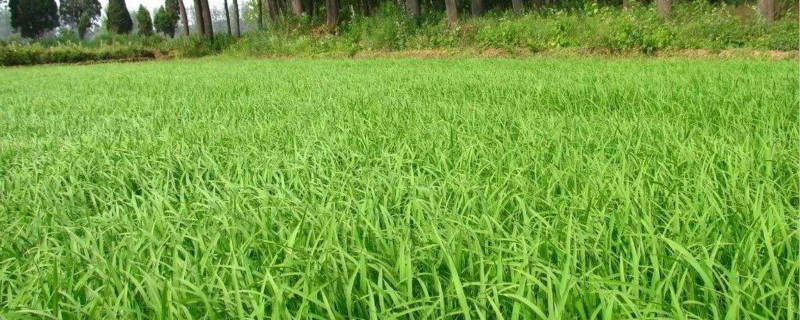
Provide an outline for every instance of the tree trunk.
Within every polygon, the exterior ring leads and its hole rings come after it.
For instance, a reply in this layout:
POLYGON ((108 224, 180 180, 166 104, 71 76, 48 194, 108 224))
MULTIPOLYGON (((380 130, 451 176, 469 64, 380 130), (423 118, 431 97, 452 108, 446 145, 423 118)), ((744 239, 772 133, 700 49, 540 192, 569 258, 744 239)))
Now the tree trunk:
POLYGON ((472 0, 471 3, 471 11, 472 15, 477 17, 481 15, 483 11, 483 0, 472 0))
POLYGON ((445 2, 446 11, 446 15, 448 23, 450 26, 454 26, 458 24, 458 20, 457 9, 456 5, 455 0, 444 0, 445 2))
POLYGON ((326 0, 326 22, 329 32, 334 32, 336 29, 338 17, 338 0, 326 0))
POLYGON ((419 0, 406 0, 406 11, 409 17, 416 19, 420 16, 420 4, 419 0))
POLYGON ((229 11, 228 4, 227 0, 224 0, 224 5, 225 9, 224 10, 226 18, 227 30, 228 34, 231 35, 232 35, 232 33, 230 17, 229 11))
POLYGON ((234 27, 235 34, 236 38, 241 36, 240 21, 239 22, 240 17, 239 13, 238 0, 232 0, 233 2, 234 27))
POLYGON ((195 23, 197 27, 197 33, 201 35, 205 35, 204 19, 203 17, 202 0, 194 0, 195 23))
POLYGON ((657 0, 657 10, 659 15, 663 18, 669 18, 671 9, 671 0, 657 0))
POLYGON ((263 29, 263 0, 257 0, 257 11, 258 9, 257 17, 258 29, 261 30, 263 29))
POLYGON ((188 21, 186 10, 184 5, 183 0, 178 0, 180 17, 182 21, 183 25, 184 34, 185 36, 189 36, 190 35, 188 21))
POLYGON ((300 16, 304 13, 301 0, 291 0, 291 5, 292 13, 296 16, 300 16))
POLYGON ((362 9, 363 13, 364 16, 368 16, 371 15, 372 10, 371 9, 371 4, 370 0, 363 0, 363 7, 362 5, 363 11, 362 9))
POLYGON ((304 7, 304 12, 307 16, 312 17, 314 13, 314 5, 313 0, 303 0, 305 1, 304 4, 303 9, 304 7))
POLYGON ((213 28, 210 10, 208 0, 201 0, 203 20, 204 30, 204 35, 208 38, 213 40, 213 28))
POLYGON ((271 23, 276 23, 279 14, 278 11, 278 4, 277 0, 267 0, 267 6, 269 18, 271 23))
POLYGON ((758 0, 757 6, 759 11, 764 18, 766 22, 770 23, 774 21, 776 17, 776 12, 774 2, 774 0, 758 0))
POLYGON ((523 5, 522 0, 512 0, 512 4, 513 10, 516 15, 519 15, 523 13, 523 5))

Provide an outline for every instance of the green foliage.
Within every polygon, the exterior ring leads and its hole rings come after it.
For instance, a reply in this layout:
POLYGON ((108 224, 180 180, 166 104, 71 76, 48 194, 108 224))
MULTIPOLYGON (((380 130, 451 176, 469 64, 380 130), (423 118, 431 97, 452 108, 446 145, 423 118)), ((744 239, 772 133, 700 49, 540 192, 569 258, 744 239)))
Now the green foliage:
POLYGON ((444 48, 521 50, 530 52, 564 48, 577 48, 594 50, 655 52, 666 49, 726 49, 745 48, 775 50, 797 50, 800 40, 797 11, 787 10, 781 19, 769 25, 760 20, 754 8, 747 6, 710 5, 701 1, 674 4, 672 18, 666 21, 658 16, 654 5, 637 5, 626 11, 613 7, 590 4, 580 9, 551 9, 540 11, 530 10, 522 16, 516 16, 508 12, 490 12, 481 17, 464 20, 458 28, 449 28, 440 14, 428 12, 417 23, 410 21, 391 3, 382 6, 372 16, 357 18, 342 25, 337 36, 315 33, 313 26, 299 28, 295 25, 275 25, 267 32, 249 34, 231 49, 233 54, 282 55, 303 55, 338 52, 345 53, 379 50, 438 49, 444 48))
POLYGON ((93 19, 90 14, 91 13, 84 12, 80 17, 77 25, 78 35, 80 39, 83 39, 87 31, 91 28, 93 23, 92 24, 93 19))
POLYGON ((154 21, 155 30, 164 34, 170 37, 174 37, 176 26, 176 21, 172 15, 162 6, 157 10, 155 14, 154 21))
POLYGON ((213 41, 210 41, 206 38, 200 35, 194 35, 187 37, 179 37, 161 45, 162 51, 170 51, 179 57, 200 57, 219 53, 232 45, 236 40, 236 38, 230 35, 224 34, 215 34, 213 41))
POLYGON ((138 28, 138 32, 140 35, 149 36, 153 34, 153 22, 149 11, 141 4, 136 13, 137 24, 138 28))
POLYGON ((126 34, 131 32, 133 28, 133 22, 130 14, 126 7, 125 0, 109 0, 106 10, 106 22, 108 30, 117 34, 126 34))
POLYGON ((81 38, 82 38, 86 30, 88 30, 95 19, 99 17, 101 13, 101 5, 98 0, 59 0, 59 12, 61 20, 67 25, 78 28, 84 27, 84 32, 78 31, 81 38))
POLYGON ((799 278, 798 169, 798 66, 796 61, 531 60, 260 60, 202 59, 152 63, 38 68, 0 68, 0 89, 0 263, 0 313, 8 318, 85 319, 528 319, 798 319, 799 278))
POLYGON ((176 25, 180 18, 180 6, 178 0, 166 0, 165 3, 165 10, 170 14, 176 25))
POLYGON ((36 38, 49 31, 59 26, 57 7, 55 0, 9 0, 8 4, 11 15, 10 23, 12 27, 18 29, 21 35, 28 38, 36 38))
POLYGON ((79 43, 80 39, 74 30, 67 28, 62 28, 58 30, 56 38, 58 45, 73 45, 79 43))
POLYGON ((0 66, 28 65, 58 63, 73 63, 93 61, 124 60, 150 59, 155 56, 153 50, 147 50, 129 46, 116 45, 97 48, 88 48, 74 44, 68 45, 62 45, 54 47, 44 47, 38 44, 33 45, 9 45, 0 47, 0 66))

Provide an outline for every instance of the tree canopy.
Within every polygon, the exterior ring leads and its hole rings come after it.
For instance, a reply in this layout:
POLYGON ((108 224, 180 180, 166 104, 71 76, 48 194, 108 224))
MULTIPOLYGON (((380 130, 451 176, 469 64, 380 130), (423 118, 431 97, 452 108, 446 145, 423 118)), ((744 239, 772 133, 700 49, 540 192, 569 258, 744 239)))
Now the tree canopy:
POLYGON ((154 18, 154 24, 156 31, 160 32, 170 37, 174 37, 176 25, 177 20, 173 18, 174 16, 167 11, 163 5, 156 12, 154 18))
POLYGON ((8 4, 11 14, 11 27, 17 29, 23 37, 36 38, 49 31, 59 26, 58 13, 57 5, 54 0, 10 0, 8 4))
POLYGON ((106 10, 107 27, 109 31, 120 34, 130 33, 133 28, 133 22, 125 4, 125 0, 109 0, 106 10))
POLYGON ((148 36, 153 34, 153 22, 149 11, 142 5, 140 5, 137 11, 136 16, 138 27, 138 31, 140 35, 148 36))
POLYGON ((100 16, 102 7, 98 0, 59 0, 59 14, 62 22, 67 25, 77 27, 81 18, 85 13, 91 21, 100 16))

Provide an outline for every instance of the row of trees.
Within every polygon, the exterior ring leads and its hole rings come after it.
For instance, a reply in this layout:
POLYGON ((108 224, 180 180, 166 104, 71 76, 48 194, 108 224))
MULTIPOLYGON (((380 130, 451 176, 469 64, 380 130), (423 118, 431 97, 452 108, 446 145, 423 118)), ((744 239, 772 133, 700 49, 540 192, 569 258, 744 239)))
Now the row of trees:
MULTIPOLYGON (((256 13, 256 22, 259 29, 264 27, 265 14, 270 21, 275 22, 282 16, 290 15, 295 17, 316 16, 323 9, 326 28, 330 31, 334 31, 339 21, 339 13, 344 1, 344 6, 352 9, 353 13, 369 17, 380 4, 380 1, 392 1, 403 7, 407 16, 417 19, 421 14, 423 5, 430 11, 443 10, 449 24, 454 25, 458 23, 458 9, 456 0, 253 0, 256 13)), ((62 25, 75 29, 81 38, 96 24, 101 13, 101 6, 98 0, 61 0, 58 7, 54 0, 7 0, 11 16, 11 26, 25 37, 35 38, 48 31, 62 25)), ((183 35, 190 35, 190 30, 186 7, 183 0, 165 0, 165 4, 157 9, 152 20, 149 11, 141 5, 135 14, 139 27, 139 33, 146 35, 153 34, 154 30, 173 37, 180 21, 183 35)), ((120 34, 132 32, 133 21, 124 0, 109 0, 106 10, 106 24, 109 31, 120 34)), ((525 7, 523 0, 467 0, 468 10, 473 16, 478 16, 488 9, 504 9, 511 10, 516 14, 521 14, 525 7)), ((210 38, 214 35, 212 16, 208 0, 194 0, 194 22, 198 33, 210 38)), ((240 16, 238 0, 232 0, 232 13, 229 9, 228 0, 224 0, 224 10, 227 32, 237 36, 241 36, 240 16)), ((776 12, 774 0, 758 0, 758 9, 768 22, 775 20, 776 12)), ((532 0, 530 7, 537 10, 549 5, 556 5, 565 1, 575 1, 580 2, 584 0, 532 0)), ((665 18, 669 17, 672 0, 656 0, 658 13, 665 18)), ((630 8, 632 0, 621 0, 623 8, 630 8)), ((595 2, 616 0, 588 0, 595 2)))
MULTIPOLYGON (((55 0, 8 0, 11 27, 19 32, 21 36, 29 38, 38 38, 43 34, 60 26, 68 27, 76 30, 78 35, 81 39, 99 20, 102 8, 98 0, 61 0, 57 7, 55 0)), ((170 36, 174 36, 177 23, 181 18, 185 19, 183 12, 181 0, 166 0, 165 5, 160 7, 155 14, 155 21, 151 17, 150 12, 141 5, 135 13, 141 35, 153 35, 154 29, 170 36)), ((109 0, 106 10, 106 25, 109 31, 122 34, 131 32, 134 24, 124 0, 109 0)), ((185 33, 188 34, 188 22, 185 22, 185 33)))

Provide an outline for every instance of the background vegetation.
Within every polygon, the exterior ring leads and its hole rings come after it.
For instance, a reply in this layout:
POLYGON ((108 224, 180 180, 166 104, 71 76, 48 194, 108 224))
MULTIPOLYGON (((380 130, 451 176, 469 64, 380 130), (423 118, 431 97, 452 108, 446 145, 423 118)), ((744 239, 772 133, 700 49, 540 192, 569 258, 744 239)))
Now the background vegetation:
MULTIPOLYGON (((659 14, 656 3, 632 3, 625 7, 609 3, 579 2, 556 2, 540 7, 528 7, 522 15, 496 4, 478 16, 462 18, 457 25, 449 24, 434 2, 425 5, 418 16, 411 16, 393 2, 383 2, 366 14, 358 14, 352 6, 348 17, 344 9, 335 30, 327 29, 324 7, 298 17, 288 14, 280 15, 261 26, 236 38, 237 23, 232 23, 231 35, 217 28, 213 40, 203 33, 186 36, 186 30, 195 30, 196 25, 182 25, 177 3, 173 0, 161 7, 155 23, 160 35, 147 36, 152 30, 149 13, 140 10, 137 14, 146 25, 137 35, 117 34, 112 32, 120 28, 102 29, 90 39, 81 42, 79 33, 62 28, 55 37, 44 38, 34 41, 16 38, 0 45, 0 65, 9 65, 113 59, 141 59, 159 57, 192 57, 221 53, 243 56, 339 56, 360 53, 413 50, 448 50, 475 51, 497 50, 511 54, 523 54, 572 48, 604 53, 629 52, 655 53, 661 50, 703 49, 718 50, 743 48, 761 50, 797 50, 800 40, 797 7, 779 3, 781 8, 774 21, 768 22, 755 5, 746 2, 738 3, 680 2, 672 4, 668 19, 659 14), (168 38, 173 33, 178 38, 168 38)), ((258 9, 243 10, 242 27, 256 23, 258 9)), ((120 18, 126 31, 133 28, 124 18, 120 18)))

